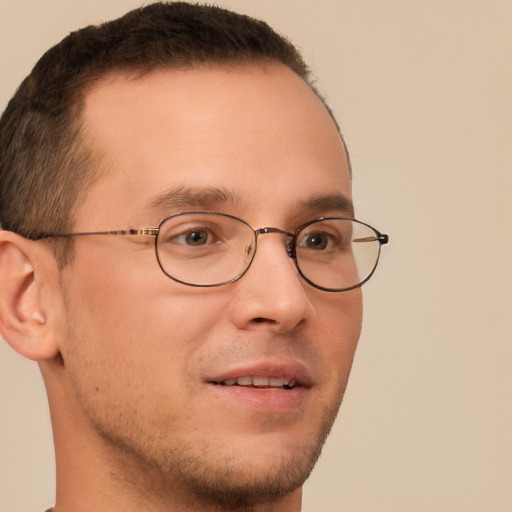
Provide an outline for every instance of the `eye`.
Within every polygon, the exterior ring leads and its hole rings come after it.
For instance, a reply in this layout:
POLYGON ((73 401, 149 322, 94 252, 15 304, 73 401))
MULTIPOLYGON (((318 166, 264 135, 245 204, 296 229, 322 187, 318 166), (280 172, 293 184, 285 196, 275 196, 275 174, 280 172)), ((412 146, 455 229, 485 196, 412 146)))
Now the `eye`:
POLYGON ((308 249, 317 250, 324 250, 328 247, 331 237, 326 233, 316 232, 318 233, 311 233, 305 234, 303 238, 299 242, 300 246, 308 249))
POLYGON ((184 247, 202 247, 211 246, 218 243, 224 239, 221 228, 212 223, 205 224, 189 223, 175 225, 177 226, 168 225, 161 231, 160 238, 160 243, 173 244, 184 247))
POLYGON ((328 253, 332 255, 349 250, 351 246, 352 232, 352 224, 350 220, 333 218, 313 222, 298 233, 296 247, 303 251, 316 252, 324 254, 328 253))
POLYGON ((186 232, 180 235, 174 237, 174 242, 185 244, 185 245, 196 246, 204 245, 211 242, 212 236, 207 230, 203 229, 194 229, 186 232))
POLYGON ((196 247, 214 244, 219 242, 219 237, 211 230, 204 228, 192 228, 182 232, 174 234, 168 238, 169 242, 191 247, 196 247))

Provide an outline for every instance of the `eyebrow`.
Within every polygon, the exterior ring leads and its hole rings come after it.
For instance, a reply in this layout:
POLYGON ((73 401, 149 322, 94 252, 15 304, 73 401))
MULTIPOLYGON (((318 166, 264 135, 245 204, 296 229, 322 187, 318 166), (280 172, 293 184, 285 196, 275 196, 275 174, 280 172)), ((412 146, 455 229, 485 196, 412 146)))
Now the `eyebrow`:
POLYGON ((331 212, 334 211, 353 218, 354 216, 354 206, 352 200, 340 193, 331 193, 333 194, 321 195, 316 195, 303 202, 299 202, 298 207, 300 210, 305 209, 313 213, 331 212))
POLYGON ((191 208, 198 208, 206 210, 212 210, 221 205, 227 205, 234 206, 240 202, 240 197, 225 188, 207 187, 195 188, 182 186, 177 188, 171 189, 151 199, 147 206, 148 210, 158 210, 167 213, 176 209, 191 208))
MULTIPOLYGON (((181 187, 170 189, 150 200, 145 209, 156 210, 168 214, 176 210, 191 209, 197 209, 213 211, 222 206, 235 207, 243 202, 241 196, 226 188, 208 187, 181 187)), ((336 212, 354 218, 354 203, 346 196, 340 193, 331 194, 318 194, 303 200, 299 199, 295 205, 295 210, 299 212, 305 211, 312 214, 320 214, 330 212, 336 212)))

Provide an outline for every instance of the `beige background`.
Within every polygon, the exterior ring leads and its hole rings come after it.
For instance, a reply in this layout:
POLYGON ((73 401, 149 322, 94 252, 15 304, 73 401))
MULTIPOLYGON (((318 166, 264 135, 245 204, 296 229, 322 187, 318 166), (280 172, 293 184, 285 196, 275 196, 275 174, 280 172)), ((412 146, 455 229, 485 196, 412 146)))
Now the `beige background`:
MULTIPOLYGON (((510 341, 512 309, 511 174, 512 2, 503 0, 224 0, 217 3, 265 18, 300 45, 341 123, 352 154, 357 215, 392 236, 375 278, 365 287, 366 313, 365 326, 344 406, 318 467, 305 488, 305 511, 318 512, 512 512, 512 350, 510 341)), ((5 343, 0 343, 0 512, 37 512, 52 503, 54 481, 51 436, 44 392, 36 366, 16 355, 5 343)), ((0 110, 42 52, 72 29, 118 15, 139 4, 139 0, 0 0, 0 110)))

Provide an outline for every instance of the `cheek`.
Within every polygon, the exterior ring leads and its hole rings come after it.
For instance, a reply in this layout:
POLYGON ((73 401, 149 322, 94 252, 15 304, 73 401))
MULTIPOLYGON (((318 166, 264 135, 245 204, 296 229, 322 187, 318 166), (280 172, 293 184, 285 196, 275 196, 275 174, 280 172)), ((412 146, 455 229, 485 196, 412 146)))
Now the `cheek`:
POLYGON ((197 392, 199 379, 195 373, 197 354, 221 317, 222 302, 208 295, 201 297, 196 289, 185 289, 178 293, 176 285, 164 276, 164 283, 117 274, 112 273, 78 281, 67 293, 68 333, 62 356, 69 371, 71 388, 82 412, 97 428, 106 429, 113 435, 116 431, 129 432, 133 425, 150 424, 154 427, 173 424, 187 414, 188 404, 197 392))
POLYGON ((362 297, 360 288, 337 294, 330 294, 317 304, 315 324, 318 331, 317 335, 312 334, 309 338, 316 339, 318 350, 323 353, 323 360, 326 367, 324 372, 342 385, 346 384, 361 331, 362 319, 362 297))
POLYGON ((180 381, 185 381, 190 364, 201 344, 220 320, 224 306, 222 300, 200 290, 175 283, 162 274, 154 260, 154 254, 148 254, 148 261, 130 265, 130 269, 123 268, 122 264, 108 266, 88 258, 88 265, 80 265, 80 260, 75 263, 65 286, 70 335, 63 348, 63 359, 73 358, 77 372, 86 367, 80 361, 87 362, 87 369, 98 381, 109 379, 114 387, 124 386, 128 389, 133 387, 133 381, 144 381, 144 386, 152 386, 151 382, 159 383, 159 388, 175 389, 180 381))
POLYGON ((76 303, 76 309, 84 323, 97 332, 100 337, 102 333, 111 337, 111 343, 124 343, 129 339, 138 338, 137 346, 146 340, 148 349, 152 343, 167 343, 172 339, 195 339, 219 313, 223 306, 220 302, 208 301, 205 293, 201 290, 176 283, 164 275, 158 266, 153 249, 130 253, 119 262, 119 249, 115 252, 102 247, 100 251, 90 251, 86 262, 77 262, 72 273, 72 284, 67 295, 76 303))

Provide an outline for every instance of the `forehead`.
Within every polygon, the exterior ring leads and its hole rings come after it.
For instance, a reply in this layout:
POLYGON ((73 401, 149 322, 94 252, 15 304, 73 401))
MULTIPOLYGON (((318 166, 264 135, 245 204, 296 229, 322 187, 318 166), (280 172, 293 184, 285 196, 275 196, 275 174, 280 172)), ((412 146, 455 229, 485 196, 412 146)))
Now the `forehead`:
POLYGON ((161 70, 139 78, 117 75, 106 78, 96 85, 86 97, 83 119, 85 130, 101 157, 101 170, 99 179, 91 188, 81 209, 92 222, 124 218, 124 223, 133 221, 162 195, 176 189, 224 189, 241 204, 308 201, 312 196, 340 194, 350 197, 350 181, 346 155, 335 125, 325 107, 305 82, 283 65, 248 65, 232 67, 204 67, 179 70, 161 70))

